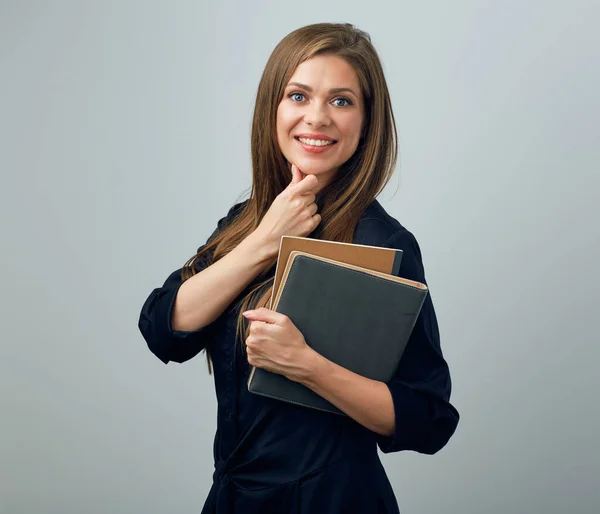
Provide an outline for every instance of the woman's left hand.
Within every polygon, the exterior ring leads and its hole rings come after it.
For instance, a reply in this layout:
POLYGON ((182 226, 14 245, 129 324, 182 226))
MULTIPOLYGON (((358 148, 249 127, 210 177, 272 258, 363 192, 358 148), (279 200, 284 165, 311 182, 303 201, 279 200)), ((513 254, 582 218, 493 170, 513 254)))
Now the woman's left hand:
POLYGON ((249 335, 246 341, 247 356, 249 364, 284 376, 293 381, 300 382, 309 377, 311 371, 314 367, 316 353, 306 342, 302 334, 286 315, 264 308, 243 312, 244 317, 250 321, 249 335))

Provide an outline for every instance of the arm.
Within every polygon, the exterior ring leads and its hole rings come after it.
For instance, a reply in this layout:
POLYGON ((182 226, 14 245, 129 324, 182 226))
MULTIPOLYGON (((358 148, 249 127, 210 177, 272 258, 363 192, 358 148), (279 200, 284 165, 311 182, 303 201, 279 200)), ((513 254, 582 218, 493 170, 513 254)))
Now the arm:
POLYGON ((255 234, 251 234, 229 253, 212 265, 193 276, 182 284, 176 297, 172 315, 172 325, 174 330, 183 331, 196 331, 208 325, 218 318, 225 309, 272 261, 275 256, 272 251, 258 240, 255 234))
MULTIPOLYGON (((186 283, 209 270, 210 256, 205 255, 196 266, 197 274, 184 283, 181 277, 181 269, 174 272, 169 276, 162 286, 153 290, 144 303, 140 315, 138 325, 140 331, 146 341, 149 348, 157 357, 165 363, 170 361, 183 362, 192 358, 206 346, 211 338, 212 322, 218 315, 208 322, 199 323, 196 327, 188 327, 174 323, 175 311, 175 305, 178 301, 179 294, 186 283)), ((207 244, 236 217, 241 208, 242 204, 237 204, 229 212, 227 216, 219 220, 217 228, 209 238, 207 244)), ((235 251, 239 255, 245 250, 246 246, 240 245, 235 251)), ((197 310, 203 311, 200 305, 197 310)))
MULTIPOLYGON (((311 174, 303 178, 298 170, 294 167, 292 183, 278 195, 257 228, 230 252, 215 263, 210 263, 211 258, 203 259, 196 274, 182 283, 179 270, 171 274, 162 287, 154 290, 143 305, 138 326, 151 351, 165 363, 171 361, 182 362, 195 356, 210 342, 212 329, 216 320, 225 310, 264 269, 271 264, 277 255, 282 234, 305 236, 312 232, 320 221, 315 202, 315 195, 312 191, 318 184, 317 178, 311 174)), ((237 204, 230 211, 227 217, 222 219, 209 241, 221 230, 235 218, 242 204, 237 204)))
POLYGON ((411 450, 431 455, 443 448, 455 431, 460 415, 449 402, 450 390, 450 378, 447 365, 441 356, 441 352, 432 351, 434 343, 425 337, 421 327, 414 331, 402 361, 393 379, 386 383, 364 377, 334 363, 308 348, 297 376, 287 376, 305 385, 337 407, 363 426, 377 434, 377 444, 384 453, 411 450))
MULTIPOLYGON (((319 388, 341 406, 346 406, 346 412, 368 428, 382 427, 382 430, 374 430, 377 434, 377 444, 383 453, 410 450, 425 454, 434 454, 443 448, 455 432, 459 419, 459 412, 450 404, 451 382, 449 368, 442 354, 437 320, 431 296, 429 291, 395 375, 388 383, 360 380, 347 373, 335 372, 329 377, 320 377, 319 388)), ((420 249, 413 234, 402 228, 383 245, 404 250, 399 276, 427 284, 420 249)))
POLYGON ((315 194, 311 192, 318 184, 316 177, 312 176, 302 179, 299 171, 295 167, 293 180, 286 190, 277 197, 263 219, 259 227, 223 258, 188 280, 181 286, 175 302, 172 324, 176 329, 186 331, 197 330, 213 322, 252 281, 274 261, 278 254, 280 239, 283 234, 298 235, 309 235, 320 221, 320 216, 316 213, 315 194))
POLYGON ((389 389, 385 383, 364 377, 334 363, 315 352, 312 352, 312 365, 309 366, 310 374, 299 381, 327 400, 362 425, 376 433, 383 436, 391 436, 394 431, 395 423, 393 399, 389 389))
MULTIPOLYGON (((451 380, 449 368, 441 349, 438 325, 430 291, 429 291, 395 375, 386 385, 392 397, 394 408, 394 432, 388 436, 379 436, 377 440, 380 450, 385 453, 410 450, 426 454, 434 454, 445 446, 456 430, 459 420, 459 413, 450 402, 451 388, 451 380)), ((400 276, 427 284, 425 275, 420 248, 413 234, 403 228, 387 241, 385 246, 404 250, 400 272, 400 276)))

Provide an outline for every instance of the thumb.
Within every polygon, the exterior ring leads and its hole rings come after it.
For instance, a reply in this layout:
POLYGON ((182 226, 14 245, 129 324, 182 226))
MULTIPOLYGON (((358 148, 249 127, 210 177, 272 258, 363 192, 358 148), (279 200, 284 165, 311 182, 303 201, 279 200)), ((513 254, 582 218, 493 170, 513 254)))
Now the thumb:
POLYGON ((291 184, 295 184, 300 182, 304 177, 304 175, 295 164, 292 164, 291 168, 292 174, 292 179, 291 184))

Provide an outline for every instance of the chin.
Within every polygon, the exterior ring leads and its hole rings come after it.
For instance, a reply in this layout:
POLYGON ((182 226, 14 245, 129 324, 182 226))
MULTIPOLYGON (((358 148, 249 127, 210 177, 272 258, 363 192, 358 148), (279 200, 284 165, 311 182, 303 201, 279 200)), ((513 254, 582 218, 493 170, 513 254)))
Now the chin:
POLYGON ((308 160, 299 159, 296 164, 304 175, 313 174, 318 177, 325 174, 329 173, 330 171, 338 166, 327 164, 329 163, 320 163, 308 160))

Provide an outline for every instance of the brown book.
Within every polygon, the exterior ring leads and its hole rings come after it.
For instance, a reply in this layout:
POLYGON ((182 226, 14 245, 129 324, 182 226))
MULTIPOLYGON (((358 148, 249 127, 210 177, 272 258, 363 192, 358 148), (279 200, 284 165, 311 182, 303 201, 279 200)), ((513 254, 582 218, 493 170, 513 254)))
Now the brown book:
POLYGON ((295 251, 303 252, 313 255, 327 258, 345 264, 353 265, 370 270, 397 276, 399 271, 402 255, 402 250, 355 244, 291 236, 283 236, 280 243, 280 247, 270 305, 270 309, 273 310, 274 301, 278 294, 284 271, 291 253, 295 251))

